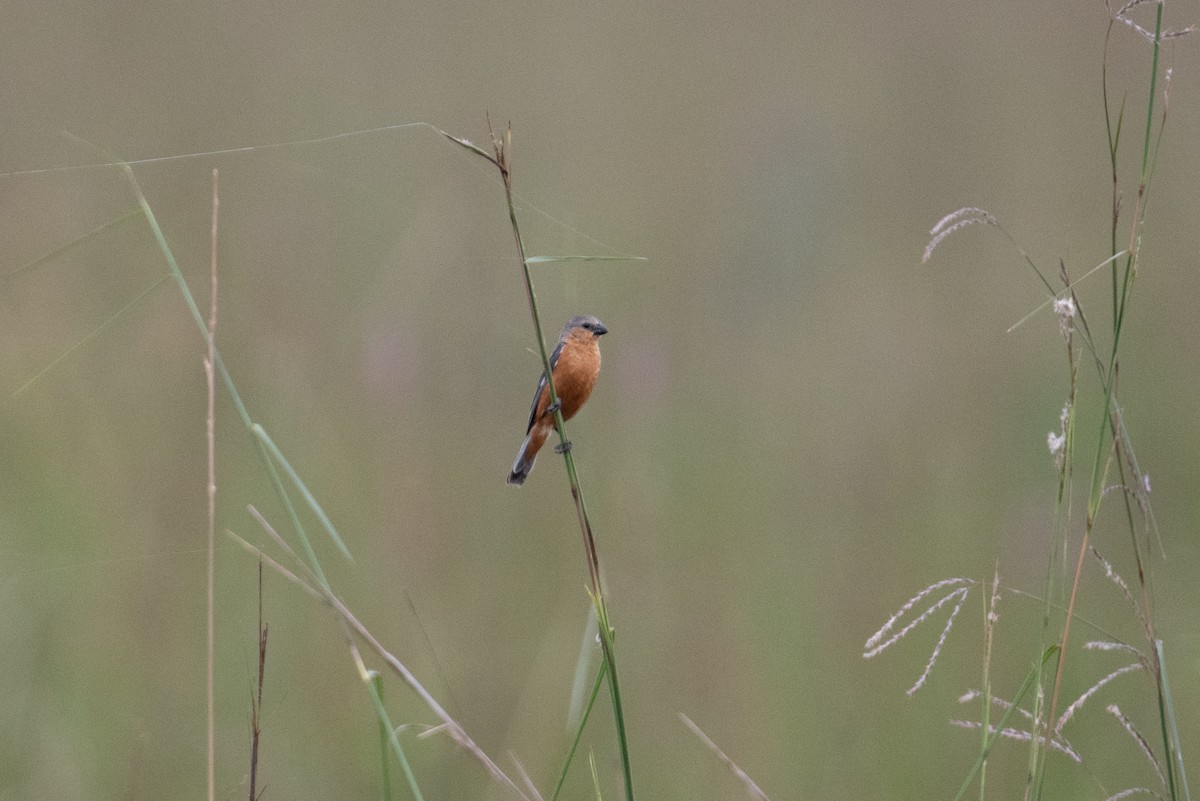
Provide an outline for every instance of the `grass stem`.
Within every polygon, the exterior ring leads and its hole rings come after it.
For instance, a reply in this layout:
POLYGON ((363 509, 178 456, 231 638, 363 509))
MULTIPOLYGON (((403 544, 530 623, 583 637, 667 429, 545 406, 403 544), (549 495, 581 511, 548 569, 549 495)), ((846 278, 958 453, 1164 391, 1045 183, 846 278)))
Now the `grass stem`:
POLYGON ((628 742, 620 693, 613 641, 613 630, 609 620, 601 578, 599 559, 592 526, 570 449, 566 447, 568 440, 555 386, 530 268, 530 258, 525 249, 515 211, 511 155, 512 131, 510 124, 500 136, 495 132, 489 115, 488 126, 492 144, 491 153, 465 140, 443 132, 444 136, 492 163, 501 174, 515 246, 522 270, 523 281, 548 390, 551 407, 555 409, 555 422, 568 479, 583 542, 589 577, 588 590, 596 610, 601 643, 620 751, 626 801, 634 801, 634 796, 628 742))

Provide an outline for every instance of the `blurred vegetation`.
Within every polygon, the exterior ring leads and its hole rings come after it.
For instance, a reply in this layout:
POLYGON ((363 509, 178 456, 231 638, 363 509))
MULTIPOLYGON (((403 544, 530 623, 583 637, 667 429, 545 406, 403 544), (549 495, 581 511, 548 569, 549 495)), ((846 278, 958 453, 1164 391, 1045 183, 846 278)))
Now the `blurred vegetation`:
MULTIPOLYGON (((0 156, 0 274, 0 610, 0 798, 198 798, 204 779, 205 346, 169 281, 129 304, 168 273, 144 222, 136 216, 26 270, 37 259, 136 208, 116 169, 16 172, 92 162, 64 129, 130 159, 285 142, 420 120, 482 143, 484 110, 513 123, 519 211, 530 254, 637 253, 649 263, 539 266, 538 294, 549 329, 576 313, 596 313, 609 327, 598 390, 571 429, 616 620, 635 776, 641 798, 735 798, 743 791, 676 715, 685 712, 774 798, 950 796, 979 748, 976 736, 948 726, 958 694, 979 682, 983 604, 968 605, 922 695, 904 697, 926 660, 934 629, 881 661, 863 662, 862 643, 917 588, 956 574, 1039 591, 1052 524, 1056 474, 1045 445, 1067 391, 1058 324, 1049 311, 1006 334, 1044 295, 1000 239, 970 230, 940 246, 935 266, 918 264, 931 225, 952 207, 985 205, 1041 264, 1064 258, 1076 276, 1108 256, 1109 179, 1099 81, 1105 10, 1025 4, 639 5, 550 4, 160 5, 16 2, 0 31, 5 146, 0 156)), ((246 401, 318 495, 356 556, 353 564, 325 561, 342 596, 496 759, 512 750, 545 790, 568 745, 567 705, 589 601, 564 471, 548 457, 520 492, 504 484, 539 371, 500 188, 490 172, 427 129, 138 166, 137 174, 196 295, 206 298, 211 168, 221 168, 220 349, 246 401)), ((1200 120, 1197 48, 1186 39, 1166 48, 1173 97, 1120 379, 1127 421, 1152 484, 1167 559, 1154 564, 1184 746, 1200 728, 1200 632, 1196 631, 1200 439, 1195 222, 1200 120)), ((264 609, 270 626, 259 781, 269 799, 379 797, 377 725, 329 611, 269 574, 264 609)), ((257 564, 224 542, 217 559, 217 795, 244 795, 257 653, 257 564)), ((218 527, 260 540, 246 504, 281 519, 248 437, 218 396, 218 527)), ((444 738, 403 739, 429 798, 505 797, 444 738)), ((1147 765, 1111 721, 1095 721, 1072 740, 1105 783, 1146 781, 1147 765)), ((1116 32, 1110 81, 1133 92, 1148 70, 1149 48, 1131 31, 1116 32)), ((1028 671, 1028 643, 999 635, 991 679, 1009 694, 1028 671)), ((1096 618, 1121 618, 1122 601, 1092 572, 1082 601, 1096 618)), ((1006 597, 1000 631, 1033 631, 1041 605, 1006 597)), ((429 712, 397 685, 386 693, 396 722, 431 723, 429 712)), ((594 717, 601 780, 618 788, 608 720, 594 717)), ((1024 750, 1000 748, 989 781, 1023 776, 1024 750)), ((1194 3, 1167 7, 1171 27, 1200 19, 1194 3)), ((1089 787, 1064 760, 1050 786, 1089 787)), ((592 791, 583 760, 567 785, 574 798, 592 791)), ((1100 305, 1110 290, 1103 277, 1081 291, 1100 305)))

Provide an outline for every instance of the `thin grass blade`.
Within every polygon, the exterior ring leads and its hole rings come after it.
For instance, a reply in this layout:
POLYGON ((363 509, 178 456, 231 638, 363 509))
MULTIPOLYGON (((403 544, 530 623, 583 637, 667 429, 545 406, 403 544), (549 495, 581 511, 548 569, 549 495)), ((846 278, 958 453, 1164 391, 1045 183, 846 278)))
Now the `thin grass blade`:
POLYGON ((323 508, 295 470, 263 427, 257 423, 252 426, 252 432, 263 444, 274 460, 278 463, 301 494, 309 508, 317 517, 334 543, 347 559, 353 561, 352 555, 325 512, 323 508))
POLYGON ((631 256, 603 256, 581 255, 571 255, 567 256, 530 256, 525 259, 527 264, 540 264, 586 262, 613 262, 648 261, 647 257, 631 256))
POLYGON ((42 265, 49 263, 87 241, 105 232, 142 215, 141 209, 133 209, 125 214, 101 225, 32 261, 14 269, 4 276, 8 280, 12 280, 42 265))

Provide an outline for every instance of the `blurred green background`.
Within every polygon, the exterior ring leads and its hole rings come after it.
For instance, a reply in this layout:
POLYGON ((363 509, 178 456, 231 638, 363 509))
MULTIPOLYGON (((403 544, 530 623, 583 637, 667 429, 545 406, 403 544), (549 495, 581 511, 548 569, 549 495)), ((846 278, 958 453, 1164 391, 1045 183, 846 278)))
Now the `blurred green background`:
MULTIPOLYGON (((0 416, 0 798, 201 798, 204 786, 205 391, 202 340, 169 280, 113 317, 167 273, 145 222, 136 216, 27 271, 19 268, 136 208, 129 187, 111 167, 12 174, 96 162, 65 130, 128 159, 282 143, 418 121, 485 143, 485 113, 512 123, 520 219, 531 254, 639 254, 648 262, 537 267, 535 277, 549 336, 573 313, 595 313, 609 326, 600 385, 571 431, 610 590, 639 798, 738 799, 744 792, 676 717, 688 714, 774 798, 950 797, 976 755, 978 738, 947 723, 979 714, 954 699, 980 682, 983 593, 972 594, 925 690, 908 699, 944 616, 877 660, 862 660, 862 643, 913 592, 956 574, 1040 592, 1050 539, 1056 475, 1045 445, 1066 397, 1066 364, 1057 322, 1046 310, 1009 335, 1005 330, 1045 300, 1038 282, 996 231, 977 227, 950 239, 922 266, 928 228, 958 206, 986 206, 1050 275, 1061 256, 1076 278, 1106 257, 1111 198, 1100 81, 1107 14, 1101 4, 992 3, 90 3, 8 3, 0 36, 2 147, 0 416)), ((585 565, 561 463, 547 453, 522 491, 505 485, 539 369, 500 186, 486 165, 424 127, 140 166, 136 172, 201 305, 207 302, 211 169, 221 169, 219 347, 246 401, 321 499, 356 557, 349 565, 322 539, 320 549, 345 600, 506 769, 512 751, 547 792, 566 749, 569 693, 588 608, 585 565)), ((1181 727, 1194 767, 1200 728, 1200 632, 1196 628, 1200 449, 1197 262, 1200 89, 1196 43, 1185 39, 1163 51, 1173 94, 1120 376, 1128 424, 1152 486, 1167 559, 1153 565, 1181 727)), ((376 722, 330 613, 268 570, 264 609, 270 627, 260 777, 268 799, 380 797, 376 722)), ((222 538, 217 563, 217 790, 222 799, 245 795, 257 620, 256 562, 222 538)), ((1070 725, 1088 767, 1052 762, 1057 797, 1096 798, 1155 779, 1103 705, 1115 701, 1153 735, 1150 683, 1124 677, 1070 725)), ((225 394, 218 407, 218 526, 262 543, 245 505, 285 521, 225 394)), ((429 799, 508 797, 445 738, 402 735, 429 799)), ((1130 107, 1121 175, 1132 191, 1150 66, 1149 45, 1123 27, 1112 38, 1110 81, 1130 107)), ((1011 696, 1037 651, 1039 604, 1010 594, 1003 599, 994 677, 998 694, 1011 696)), ((1086 614, 1119 637, 1137 638, 1129 610, 1093 566, 1083 582, 1086 614)), ((620 797, 607 701, 588 730, 608 799, 620 797)), ((1114 504, 1098 526, 1097 546, 1132 580, 1127 537, 1114 504)), ((1018 793, 1026 751, 1007 745, 989 775, 998 792, 1018 793)), ((1122 662, 1075 649, 1070 697, 1122 662)), ((435 718, 392 679, 386 692, 396 722, 430 724, 435 718)), ((1105 329, 1109 279, 1100 272, 1081 291, 1094 326, 1105 329)), ((1097 408, 1083 401, 1080 456, 1090 465, 1097 408)), ((571 775, 570 798, 592 797, 584 760, 571 775)), ((1200 19, 1195 3, 1167 7, 1172 28, 1200 19)))

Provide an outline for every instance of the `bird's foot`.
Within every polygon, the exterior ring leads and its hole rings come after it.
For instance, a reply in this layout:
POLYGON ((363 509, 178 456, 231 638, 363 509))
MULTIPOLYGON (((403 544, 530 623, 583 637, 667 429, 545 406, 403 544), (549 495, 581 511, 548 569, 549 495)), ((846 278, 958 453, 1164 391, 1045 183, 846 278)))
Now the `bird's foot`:
POLYGON ((572 443, 570 441, 566 441, 557 445, 556 445, 554 449, 556 453, 563 454, 571 451, 572 447, 572 443))
POLYGON ((548 415, 553 417, 561 408, 561 399, 559 399, 554 402, 548 405, 545 413, 548 415))

